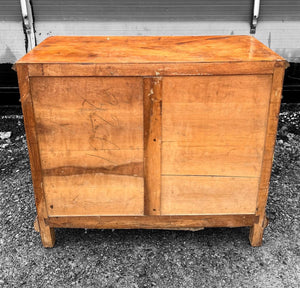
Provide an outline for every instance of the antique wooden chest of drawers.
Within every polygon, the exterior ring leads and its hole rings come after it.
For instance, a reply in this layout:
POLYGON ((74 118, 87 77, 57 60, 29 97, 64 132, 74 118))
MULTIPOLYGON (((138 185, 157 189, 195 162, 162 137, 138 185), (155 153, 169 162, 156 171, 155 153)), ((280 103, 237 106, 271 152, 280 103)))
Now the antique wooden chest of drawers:
POLYGON ((16 63, 29 152, 40 234, 44 247, 52 247, 55 241, 54 228, 64 227, 91 228, 139 228, 162 229, 212 227, 250 227, 250 241, 253 246, 261 245, 263 232, 266 224, 265 212, 281 96, 282 81, 287 62, 253 37, 245 36, 175 37, 61 37, 49 37, 16 63))

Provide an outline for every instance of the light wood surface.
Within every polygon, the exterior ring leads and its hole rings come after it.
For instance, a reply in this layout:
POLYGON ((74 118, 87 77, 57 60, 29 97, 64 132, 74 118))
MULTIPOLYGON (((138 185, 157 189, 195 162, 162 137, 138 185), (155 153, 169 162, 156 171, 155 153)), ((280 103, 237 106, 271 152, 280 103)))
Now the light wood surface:
POLYGON ((89 173, 87 174, 78 174, 67 176, 44 176, 44 187, 48 212, 48 216, 66 216, 70 215, 74 216, 103 215, 143 215, 144 209, 144 181, 142 177, 136 177, 120 175, 114 175, 98 173, 89 173))
POLYGON ((206 176, 202 177, 196 176, 162 176, 162 186, 161 207, 162 215, 194 215, 213 214, 217 215, 228 214, 255 214, 258 184, 258 178, 226 177, 210 177, 206 176))
POLYGON ((141 215, 144 209, 143 158, 143 87, 142 80, 137 78, 107 78, 83 77, 73 78, 41 77, 32 77, 31 82, 32 97, 37 126, 37 130, 39 147, 42 158, 41 162, 44 178, 44 187, 48 211, 48 215, 141 215))
POLYGON ((46 151, 88 151, 87 154, 93 154, 92 151, 105 150, 122 150, 143 149, 143 88, 141 79, 133 78, 105 78, 99 79, 95 77, 65 78, 49 77, 35 77, 31 80, 32 94, 40 147, 42 153, 46 151))
POLYGON ((165 77, 163 83, 164 90, 163 107, 163 120, 162 132, 163 136, 162 157, 162 174, 167 175, 211 175, 257 177, 260 175, 268 108, 269 98, 272 81, 272 77, 268 75, 252 75, 250 76, 213 76, 191 77, 165 77))
POLYGON ((164 142, 162 146, 163 151, 162 154, 163 175, 179 175, 222 176, 245 177, 259 177, 261 169, 261 162, 263 150, 255 147, 216 146, 210 146, 208 145, 202 146, 196 143, 176 143, 164 142))

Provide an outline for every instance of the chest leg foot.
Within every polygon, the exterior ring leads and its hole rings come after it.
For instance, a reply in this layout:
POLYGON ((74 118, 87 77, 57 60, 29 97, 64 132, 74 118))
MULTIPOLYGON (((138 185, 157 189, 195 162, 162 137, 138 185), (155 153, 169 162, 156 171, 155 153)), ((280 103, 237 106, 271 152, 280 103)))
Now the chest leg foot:
POLYGON ((46 224, 44 219, 42 218, 36 218, 34 225, 36 231, 37 229, 40 234, 43 246, 47 248, 51 248, 54 246, 55 242, 55 229, 46 224))
POLYGON ((267 217, 264 215, 260 217, 258 223, 254 224, 250 229, 249 239, 250 241, 251 246, 255 247, 263 245, 262 244, 264 230, 267 226, 269 221, 267 217))

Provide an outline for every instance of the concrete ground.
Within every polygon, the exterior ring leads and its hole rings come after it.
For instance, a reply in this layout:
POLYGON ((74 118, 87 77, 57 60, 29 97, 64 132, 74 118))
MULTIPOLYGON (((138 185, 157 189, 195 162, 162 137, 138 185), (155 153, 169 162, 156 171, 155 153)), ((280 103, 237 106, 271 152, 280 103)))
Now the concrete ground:
POLYGON ((26 142, 21 111, 18 107, 0 107, 0 243, 0 287, 211 287, 262 287, 267 288, 300 287, 300 225, 299 221, 300 203, 300 105, 282 105, 267 211, 271 222, 265 231, 263 247, 252 248, 248 241, 249 228, 220 229, 205 229, 199 232, 148 230, 104 230, 56 229, 56 246, 52 249, 43 249, 38 232, 33 231, 33 223, 36 214, 26 142))

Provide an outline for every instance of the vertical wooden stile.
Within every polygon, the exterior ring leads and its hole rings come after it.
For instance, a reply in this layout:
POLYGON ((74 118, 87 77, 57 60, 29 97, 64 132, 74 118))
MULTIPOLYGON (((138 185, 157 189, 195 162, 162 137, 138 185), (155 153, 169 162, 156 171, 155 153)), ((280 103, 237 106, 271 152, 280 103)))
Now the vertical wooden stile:
POLYGON ((258 195, 257 200, 256 216, 259 216, 259 221, 251 227, 250 232, 249 238, 252 246, 262 246, 263 233, 264 229, 267 224, 267 221, 265 213, 265 209, 267 202, 270 178, 271 174, 273 158, 276 136, 277 129, 278 117, 280 110, 281 96, 284 73, 285 68, 282 63, 278 63, 277 67, 275 63, 270 101, 266 134, 263 157, 261 174, 260 178, 258 195))
POLYGON ((145 204, 144 211, 145 215, 160 215, 161 179, 161 158, 162 120, 162 79, 158 77, 151 78, 144 78, 144 170, 145 204))
POLYGON ((26 133, 29 154, 31 169, 33 186, 34 190, 36 207, 37 211, 38 226, 42 241, 44 247, 53 247, 55 242, 55 235, 54 228, 48 227, 50 226, 44 222, 48 217, 43 189, 41 162, 36 130, 36 126, 30 90, 28 67, 27 65, 17 65, 18 79, 23 113, 26 133))

